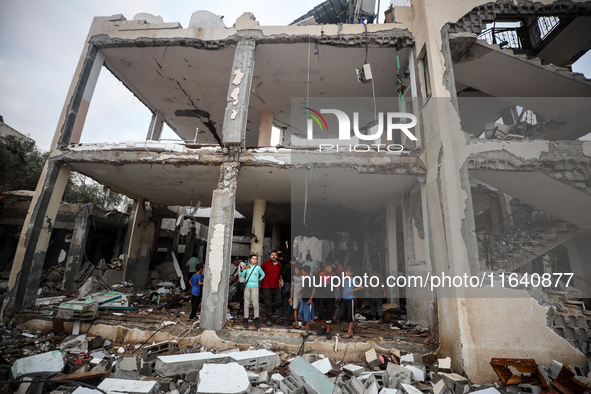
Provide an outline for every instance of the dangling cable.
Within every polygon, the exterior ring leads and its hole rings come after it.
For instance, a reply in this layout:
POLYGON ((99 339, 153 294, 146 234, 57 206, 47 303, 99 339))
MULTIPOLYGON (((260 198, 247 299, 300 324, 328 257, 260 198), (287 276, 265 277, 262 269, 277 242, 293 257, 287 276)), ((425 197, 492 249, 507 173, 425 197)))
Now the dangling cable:
POLYGON ((307 202, 308 198, 308 176, 307 174, 308 170, 306 167, 305 174, 305 194, 304 209, 303 222, 306 228, 307 227, 308 227, 306 223, 307 202))

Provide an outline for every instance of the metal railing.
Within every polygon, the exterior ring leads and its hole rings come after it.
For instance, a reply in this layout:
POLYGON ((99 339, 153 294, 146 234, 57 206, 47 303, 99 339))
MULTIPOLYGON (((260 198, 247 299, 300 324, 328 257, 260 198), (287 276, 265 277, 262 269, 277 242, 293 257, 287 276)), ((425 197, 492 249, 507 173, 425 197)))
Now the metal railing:
POLYGON ((494 26, 481 32, 477 39, 485 40, 489 45, 498 44, 501 48, 522 49, 534 49, 541 44, 546 37, 562 22, 561 18, 553 16, 543 16, 537 18, 527 26, 511 27, 498 28, 494 26))

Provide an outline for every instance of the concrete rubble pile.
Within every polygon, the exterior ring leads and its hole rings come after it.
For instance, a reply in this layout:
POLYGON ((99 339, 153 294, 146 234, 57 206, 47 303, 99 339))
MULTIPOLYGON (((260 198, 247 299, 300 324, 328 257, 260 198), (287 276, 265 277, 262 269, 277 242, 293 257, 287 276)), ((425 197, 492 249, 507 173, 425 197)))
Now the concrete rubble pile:
POLYGON ((546 393, 579 394, 589 392, 591 374, 584 375, 588 367, 570 366, 554 361, 546 368, 529 359, 496 358, 491 360, 491 366, 499 377, 499 382, 483 385, 473 384, 469 378, 454 372, 450 358, 438 358, 432 353, 421 355, 401 352, 393 347, 388 354, 380 354, 374 349, 367 350, 363 361, 353 363, 332 359, 321 354, 293 354, 281 351, 274 352, 262 344, 244 351, 237 348, 220 351, 195 344, 191 347, 182 348, 174 341, 146 344, 118 346, 100 337, 81 335, 69 335, 62 339, 52 333, 44 336, 37 332, 29 332, 18 327, 13 328, 3 325, 0 355, 0 380, 14 382, 0 386, 0 394, 15 392, 25 394, 41 393, 68 394, 100 393, 175 394, 255 393, 266 394, 418 394, 422 393, 445 394, 460 394, 475 392, 480 394, 519 393, 537 394, 546 393), (16 353, 11 346, 20 349, 16 353))

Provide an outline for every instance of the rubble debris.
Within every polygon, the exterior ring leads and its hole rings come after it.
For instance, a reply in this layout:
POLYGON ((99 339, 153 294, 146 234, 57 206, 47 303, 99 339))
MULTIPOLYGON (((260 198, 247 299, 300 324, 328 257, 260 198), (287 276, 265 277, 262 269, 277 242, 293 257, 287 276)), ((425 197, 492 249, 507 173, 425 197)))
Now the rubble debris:
POLYGON ((48 375, 60 372, 64 369, 65 363, 63 354, 57 350, 52 351, 16 360, 12 367, 12 374, 14 379, 17 379, 22 376, 33 375, 48 375))
POLYGON ((500 358, 493 358, 490 363, 493 368, 501 380, 506 385, 525 383, 535 385, 540 385, 545 388, 548 386, 534 359, 522 359, 500 358), (519 372, 523 372, 522 376, 514 375, 509 367, 515 368, 519 372))
POLYGON ((88 343, 86 335, 80 335, 76 336, 69 336, 57 347, 61 350, 68 353, 72 353, 76 354, 83 353, 85 354, 88 353, 88 343))
POLYGON ((231 394, 248 393, 251 386, 246 371, 244 367, 235 362, 225 364, 205 364, 199 373, 199 379, 197 387, 197 393, 203 394, 226 393, 231 394))

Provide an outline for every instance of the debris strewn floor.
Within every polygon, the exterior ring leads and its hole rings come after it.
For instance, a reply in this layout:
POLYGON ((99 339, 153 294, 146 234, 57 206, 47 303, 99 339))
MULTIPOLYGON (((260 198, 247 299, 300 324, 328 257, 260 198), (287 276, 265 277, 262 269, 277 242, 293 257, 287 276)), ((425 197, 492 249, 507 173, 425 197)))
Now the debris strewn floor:
MULTIPOLYGON (((90 289, 83 298, 75 299, 76 293, 65 296, 50 295, 39 299, 38 306, 1 325, 0 359, 1 393, 165 393, 178 394, 201 393, 275 393, 292 394, 329 393, 407 393, 463 394, 471 391, 485 394, 504 393, 584 393, 589 391, 590 376, 584 376, 589 366, 568 366, 554 360, 547 368, 536 364, 535 360, 498 358, 490 361, 500 380, 486 385, 476 385, 453 369, 450 358, 436 358, 437 342, 429 330, 415 326, 404 319, 404 311, 392 305, 385 305, 384 322, 374 321, 360 313, 353 338, 345 339, 346 323, 337 323, 332 326, 333 338, 317 335, 301 336, 302 330, 275 318, 271 327, 244 329, 242 320, 237 303, 232 302, 227 327, 219 334, 199 330, 199 319, 189 321, 190 301, 185 294, 173 290, 134 293, 123 285, 116 290, 90 289)), ((313 321, 311 334, 320 328, 320 321, 313 321)))

